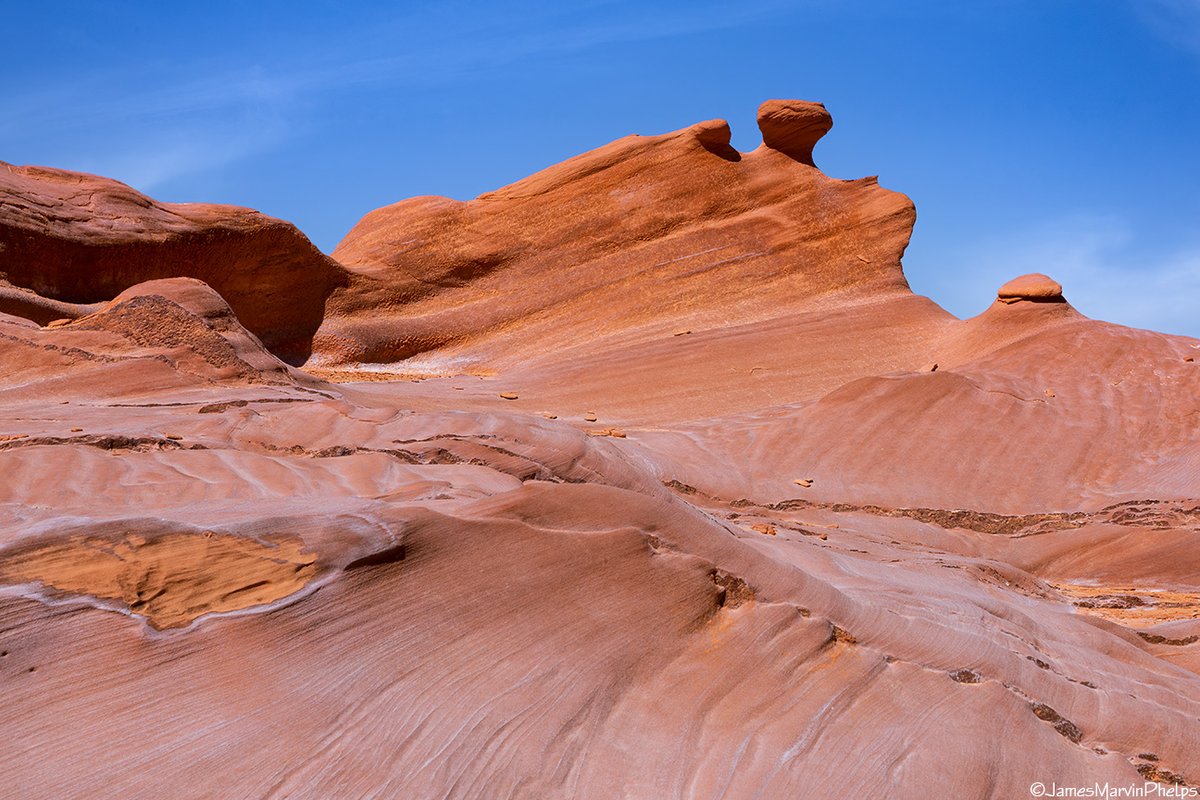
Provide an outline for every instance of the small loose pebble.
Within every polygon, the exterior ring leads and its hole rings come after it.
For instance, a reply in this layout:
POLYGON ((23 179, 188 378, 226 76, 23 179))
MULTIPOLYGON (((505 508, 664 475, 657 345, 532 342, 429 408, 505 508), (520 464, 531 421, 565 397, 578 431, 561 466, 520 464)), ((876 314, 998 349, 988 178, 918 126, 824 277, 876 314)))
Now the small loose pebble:
POLYGON ((807 488, 813 486, 813 479, 809 478, 805 478, 801 479, 796 479, 792 482, 802 487, 807 488))
POLYGON ((541 412, 541 414, 544 418, 552 420, 558 419, 558 415, 548 412, 541 412))
POLYGON ((1044 390, 1044 393, 1047 398, 1052 398, 1056 396, 1054 392, 1050 389, 1048 388, 1044 390))
POLYGON ((498 396, 502 399, 509 400, 513 400, 518 399, 519 395, 514 392, 501 392, 498 396))
POLYGON ((72 427, 74 428, 70 428, 71 432, 80 432, 84 429, 80 427, 72 427))
POLYGON ((174 434, 166 434, 166 439, 174 441, 179 441, 183 439, 182 435, 174 434))
POLYGON ((693 332, 689 329, 681 330, 675 332, 672 336, 680 336, 689 335, 693 332))
POLYGON ((922 367, 920 370, 922 372, 936 372, 940 366, 935 362, 930 362, 922 367))
POLYGON ((598 419, 597 415, 591 412, 589 412, 584 415, 583 420, 590 422, 594 422, 598 419))

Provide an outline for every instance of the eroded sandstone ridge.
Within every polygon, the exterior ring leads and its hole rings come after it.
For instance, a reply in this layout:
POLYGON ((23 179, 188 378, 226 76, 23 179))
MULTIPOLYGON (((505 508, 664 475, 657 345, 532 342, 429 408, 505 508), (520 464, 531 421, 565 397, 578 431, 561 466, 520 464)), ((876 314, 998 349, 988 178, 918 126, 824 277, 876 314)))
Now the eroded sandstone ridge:
POLYGON ((1033 264, 963 321, 909 290, 899 263, 915 219, 911 202, 871 180, 836 181, 814 167, 813 148, 833 123, 821 104, 775 99, 759 109, 763 146, 739 154, 719 119, 660 136, 630 136, 469 202, 418 197, 369 213, 327 259, 290 225, 240 208, 160 204, 112 180, 0 164, 0 721, 4 797, 349 797, 528 798, 1026 797, 1031 782, 1075 786, 1200 782, 1200 341, 1091 321, 1068 303, 1069 292, 1033 264))
POLYGON ((519 365, 584 344, 656 337, 683 327, 729 326, 818 307, 908 294, 900 263, 916 215, 910 200, 880 187, 873 177, 852 182, 831 179, 812 166, 811 148, 832 123, 820 104, 770 101, 759 112, 765 143, 752 153, 739 153, 730 146, 730 129, 723 120, 713 120, 660 136, 630 136, 468 202, 432 197, 413 198, 369 213, 336 248, 333 256, 350 269, 350 285, 333 297, 316 342, 320 364, 391 363, 431 351, 460 365, 519 365))
POLYGON ((243 324, 276 351, 298 362, 308 357, 312 335, 322 319, 324 298, 343 280, 343 270, 320 252, 292 225, 243 208, 195 203, 179 204, 159 203, 116 181, 85 174, 38 167, 22 167, 0 163, 0 310, 38 320, 75 317, 87 312, 86 304, 108 300, 139 282, 170 277, 191 277, 205 281, 229 302, 243 324))

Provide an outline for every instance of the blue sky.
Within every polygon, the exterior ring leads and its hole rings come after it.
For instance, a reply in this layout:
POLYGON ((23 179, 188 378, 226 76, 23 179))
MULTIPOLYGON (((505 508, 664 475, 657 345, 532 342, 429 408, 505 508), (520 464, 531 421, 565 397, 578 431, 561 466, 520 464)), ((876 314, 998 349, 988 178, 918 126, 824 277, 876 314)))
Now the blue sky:
POLYGON ((919 220, 904 264, 912 286, 962 317, 981 312, 1002 282, 1022 272, 1044 271, 1061 280, 1072 303, 1092 317, 1200 337, 1200 0, 995 0, 658 2, 364 3, 312 0, 157 4, 111 1, 7 5, 0 11, 6 34, 0 67, 0 160, 85 170, 121 179, 161 200, 235 202, 293 221, 327 252, 368 210, 406 197, 431 193, 466 199, 628 133, 660 133, 718 116, 731 121, 735 146, 747 151, 759 143, 754 110, 767 97, 793 97, 825 101, 836 125, 815 151, 818 165, 835 178, 878 174, 883 185, 913 197, 919 220))

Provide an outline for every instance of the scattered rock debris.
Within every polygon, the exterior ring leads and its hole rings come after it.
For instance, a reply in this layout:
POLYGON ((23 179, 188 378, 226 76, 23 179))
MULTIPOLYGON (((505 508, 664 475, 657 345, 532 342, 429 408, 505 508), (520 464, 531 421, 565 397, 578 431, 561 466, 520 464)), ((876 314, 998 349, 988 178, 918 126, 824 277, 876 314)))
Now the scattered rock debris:
POLYGON ((726 608, 735 608, 749 602, 754 601, 756 597, 755 593, 742 578, 718 570, 713 572, 711 576, 712 581, 720 589, 719 604, 726 608))
POLYGON ((831 640, 837 642, 854 645, 859 642, 854 636, 844 629, 836 625, 831 625, 831 640))
POLYGON ((616 428, 608 428, 594 431, 589 431, 589 435, 596 436, 606 436, 614 438, 626 438, 626 434, 622 431, 616 428))
POLYGON ((244 400, 235 400, 225 402, 209 404, 200 407, 198 413, 204 414, 215 413, 220 413, 231 408, 240 408, 248 406, 248 401, 244 400))
POLYGON ((1136 764, 1136 769, 1143 778, 1152 782, 1182 786, 1187 784, 1185 778, 1181 775, 1155 765, 1151 763, 1136 764))
POLYGON ((1083 608, 1128 609, 1147 605, 1143 599, 1135 595, 1098 595, 1090 599, 1074 602, 1075 606, 1083 608))
POLYGON ((957 682, 967 684, 977 684, 981 682, 982 678, 979 672, 971 669, 963 668, 948 673, 951 679, 957 682))
POLYGON ((1074 743, 1079 743, 1082 738, 1082 731, 1072 722, 1064 718, 1051 707, 1043 703, 1033 703, 1030 708, 1038 718, 1053 725, 1060 734, 1074 743))
POLYGON ((1200 635, 1193 635, 1181 638, 1170 638, 1158 634, 1141 631, 1136 632, 1145 641, 1152 644, 1160 644, 1172 646, 1186 646, 1194 643, 1200 640, 1200 635))

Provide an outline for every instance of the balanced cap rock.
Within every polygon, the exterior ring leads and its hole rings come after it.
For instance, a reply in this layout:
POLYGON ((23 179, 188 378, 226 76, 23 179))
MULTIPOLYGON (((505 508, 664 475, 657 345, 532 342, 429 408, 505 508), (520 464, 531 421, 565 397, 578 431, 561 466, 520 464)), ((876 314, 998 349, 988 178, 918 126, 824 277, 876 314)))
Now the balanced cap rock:
POLYGON ((1062 286, 1046 275, 1039 273, 1031 273, 1016 278, 1003 285, 998 292, 998 300, 1005 303, 1014 303, 1022 300, 1043 301, 1063 301, 1062 286))
POLYGON ((830 130, 833 124, 831 116, 822 103, 797 100, 768 100, 759 107, 757 121, 766 146, 784 153, 806 164, 813 165, 813 149, 818 140, 830 130))

